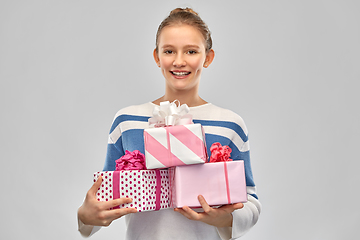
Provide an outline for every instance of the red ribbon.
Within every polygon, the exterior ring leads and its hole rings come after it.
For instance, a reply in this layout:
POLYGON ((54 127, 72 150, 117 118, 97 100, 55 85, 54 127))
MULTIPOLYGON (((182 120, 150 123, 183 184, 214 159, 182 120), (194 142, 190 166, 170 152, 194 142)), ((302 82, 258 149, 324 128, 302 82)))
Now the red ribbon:
MULTIPOLYGON (((155 211, 160 210, 161 206, 160 204, 161 194, 161 177, 160 170, 155 170, 156 176, 156 196, 155 203, 156 201, 156 206, 155 211)), ((120 198, 120 171, 114 171, 113 174, 113 199, 117 199, 120 198)), ((117 206, 113 208, 119 208, 119 206, 117 206)))
POLYGON ((156 200, 155 198, 156 202, 156 206, 155 211, 160 210, 160 206, 161 190, 161 179, 160 170, 155 170, 156 174, 156 200))
POLYGON ((211 154, 209 163, 210 162, 224 162, 224 172, 226 185, 226 189, 228 202, 229 204, 231 203, 230 194, 229 182, 228 175, 228 171, 226 162, 228 161, 232 161, 232 159, 230 159, 230 155, 232 151, 232 150, 229 146, 225 145, 223 146, 218 142, 214 142, 210 148, 211 154))
POLYGON ((226 185, 227 197, 229 205, 231 203, 230 194, 229 181, 228 177, 227 162, 224 162, 224 170, 226 185))
POLYGON ((170 139, 170 135, 168 127, 165 127, 166 131, 167 141, 168 154, 168 158, 170 163, 170 167, 171 166, 175 165, 173 164, 173 160, 171 150, 170 139))
MULTIPOLYGON (((113 184, 112 182, 113 188, 113 199, 121 198, 120 197, 120 185, 119 187, 120 183, 120 171, 114 171, 113 174, 113 184)), ((117 207, 114 207, 114 209, 119 208, 119 206, 115 206, 117 207)))

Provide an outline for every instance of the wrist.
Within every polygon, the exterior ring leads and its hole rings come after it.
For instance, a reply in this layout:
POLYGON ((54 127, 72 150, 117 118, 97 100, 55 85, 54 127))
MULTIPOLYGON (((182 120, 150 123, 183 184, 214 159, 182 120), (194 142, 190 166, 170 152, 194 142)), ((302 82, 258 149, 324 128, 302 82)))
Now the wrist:
POLYGON ((221 220, 218 226, 215 226, 220 228, 225 227, 232 227, 233 218, 232 213, 229 213, 229 214, 225 216, 222 220, 222 222, 221 220))
POLYGON ((228 226, 226 227, 232 227, 233 223, 233 217, 232 213, 228 214, 230 215, 229 220, 228 226))
POLYGON ((84 225, 86 225, 85 221, 86 222, 86 220, 84 218, 83 210, 83 206, 80 206, 77 213, 79 224, 80 227, 80 222, 84 225))

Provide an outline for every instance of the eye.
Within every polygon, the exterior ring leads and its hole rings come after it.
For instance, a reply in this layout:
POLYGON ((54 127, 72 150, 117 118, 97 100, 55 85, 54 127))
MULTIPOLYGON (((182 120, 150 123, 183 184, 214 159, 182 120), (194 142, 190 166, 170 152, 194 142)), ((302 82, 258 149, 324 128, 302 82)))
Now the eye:
POLYGON ((164 53, 167 54, 172 54, 174 52, 171 50, 165 50, 164 53))
POLYGON ((196 54, 198 52, 194 50, 189 50, 187 53, 191 55, 194 54, 196 54))

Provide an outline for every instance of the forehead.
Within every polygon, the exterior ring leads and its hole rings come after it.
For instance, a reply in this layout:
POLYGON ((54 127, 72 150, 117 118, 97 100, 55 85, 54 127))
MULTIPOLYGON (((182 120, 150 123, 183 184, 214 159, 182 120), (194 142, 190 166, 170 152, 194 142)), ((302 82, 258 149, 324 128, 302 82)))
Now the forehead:
POLYGON ((165 45, 170 45, 175 47, 179 47, 189 45, 196 45, 202 48, 203 46, 205 49, 205 40, 200 31, 196 28, 192 26, 183 24, 182 25, 168 26, 167 26, 163 28, 159 37, 159 46, 160 48, 165 45))

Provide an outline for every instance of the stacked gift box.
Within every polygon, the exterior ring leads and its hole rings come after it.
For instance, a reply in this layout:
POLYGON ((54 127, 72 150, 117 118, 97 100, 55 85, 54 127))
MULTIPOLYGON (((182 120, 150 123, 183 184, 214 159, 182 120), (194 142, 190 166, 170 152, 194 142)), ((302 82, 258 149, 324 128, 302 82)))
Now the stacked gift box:
POLYGON ((134 207, 139 211, 151 211, 169 208, 176 208, 185 206, 194 207, 201 207, 197 195, 202 195, 210 206, 215 206, 247 201, 244 162, 240 160, 232 161, 230 157, 231 149, 227 146, 223 146, 219 143, 213 143, 210 148, 211 154, 209 158, 207 153, 204 130, 200 124, 193 124, 189 110, 186 104, 180 105, 175 101, 171 103, 163 102, 154 109, 153 117, 149 119, 149 128, 144 130, 144 137, 145 155, 137 150, 132 152, 126 151, 124 156, 116 161, 116 171, 98 172, 94 174, 94 182, 101 175, 103 179, 102 184, 97 193, 97 201, 106 201, 123 197, 129 197, 133 199, 132 203, 120 205, 120 208, 134 207))

